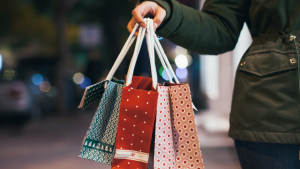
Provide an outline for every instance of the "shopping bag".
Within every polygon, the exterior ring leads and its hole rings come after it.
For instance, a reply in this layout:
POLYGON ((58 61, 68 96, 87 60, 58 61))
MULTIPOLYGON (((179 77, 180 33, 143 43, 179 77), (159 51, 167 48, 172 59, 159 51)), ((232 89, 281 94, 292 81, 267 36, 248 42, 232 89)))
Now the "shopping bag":
MULTIPOLYGON (((111 165, 113 157, 113 153, 116 136, 117 126, 119 117, 120 101, 121 101, 122 89, 125 85, 122 81, 116 81, 111 79, 116 70, 119 66, 124 57, 135 38, 133 37, 134 31, 129 37, 119 55, 107 77, 105 81, 103 81, 96 85, 99 91, 89 95, 91 89, 93 92, 93 86, 87 89, 86 95, 83 100, 88 97, 99 98, 102 90, 104 93, 101 100, 88 131, 84 139, 81 151, 80 152, 79 157, 96 161, 102 163, 106 164, 111 165)), ((89 102, 83 105, 83 107, 88 106, 89 102)), ((134 29, 137 30, 137 24, 134 29)))
MULTIPOLYGON (((150 59, 151 70, 152 78, 138 77, 132 78, 133 71, 140 48, 145 32, 145 28, 140 28, 133 57, 130 64, 126 79, 126 87, 123 88, 122 95, 119 118, 115 150, 115 154, 112 165, 112 169, 129 169, 133 168, 146 169, 148 160, 151 141, 155 117, 157 103, 158 93, 156 89, 157 87, 157 77, 154 59, 153 42, 151 42, 150 35, 147 33, 147 43, 150 59)), ((147 26, 148 29, 148 20, 146 20, 147 26)))
POLYGON ((116 152, 115 157, 113 161, 112 168, 136 168, 145 169, 147 165, 153 129, 155 117, 157 100, 157 96, 158 94, 155 90, 151 89, 152 84, 152 80, 149 78, 145 78, 141 77, 138 81, 132 81, 132 83, 138 83, 137 88, 131 88, 133 85, 128 86, 123 88, 120 111, 118 127, 116 143, 116 152))
MULTIPOLYGON (((93 85, 86 87, 85 91, 82 98, 79 106, 78 107, 78 108, 82 108, 82 110, 84 110, 88 108, 90 106, 95 102, 100 101, 105 90, 105 86, 109 81, 110 80, 106 80, 102 81, 93 85)), ((125 83, 121 80, 118 80, 114 78, 112 78, 111 81, 122 84, 125 83)))
MULTIPOLYGON (((154 145, 153 148, 155 149, 150 151, 154 151, 152 155, 150 152, 150 155, 148 165, 148 169, 162 169, 164 168, 169 169, 173 169, 175 165, 175 158, 173 142, 173 138, 171 122, 171 113, 169 95, 169 87, 160 85, 157 90, 158 92, 157 111, 156 116, 154 140, 154 145)), ((171 76, 168 71, 167 67, 159 49, 157 45, 154 43, 155 47, 161 63, 166 72, 169 79, 169 82, 173 83, 171 76)), ((149 22, 150 34, 151 38, 157 37, 156 36, 153 30, 153 20, 150 20, 149 22)))
POLYGON ((178 79, 175 74, 154 32, 152 23, 150 25, 151 36, 155 39, 155 48, 164 69, 169 79, 169 83, 165 83, 164 86, 159 86, 158 89, 157 114, 156 113, 155 135, 154 158, 154 166, 149 165, 148 169, 171 169, 180 168, 184 169, 189 168, 203 169, 204 168, 195 122, 193 108, 197 110, 194 106, 192 102, 189 85, 187 84, 180 84, 178 79), (173 76, 176 83, 173 83, 172 78, 169 72, 170 71, 173 76), (169 69, 168 70, 166 64, 168 65, 169 69))
POLYGON ((113 151, 115 140, 116 131, 121 97, 122 89, 125 85, 117 83, 110 81, 104 93, 99 106, 96 112, 87 134, 84 140, 84 143, 81 150, 79 157, 95 161, 106 164, 111 165, 112 160, 113 156, 113 151))
POLYGON ((203 169, 204 167, 195 122, 192 99, 191 98, 190 89, 188 84, 180 84, 156 36, 152 27, 151 28, 151 32, 155 41, 155 48, 170 81, 163 86, 159 86, 158 89, 159 95, 158 100, 156 120, 155 141, 154 168, 157 169, 171 169, 180 168, 184 169, 189 168, 203 169), (171 72, 177 84, 173 83, 169 71, 171 72), (163 61, 164 60, 169 67, 167 70, 163 61))
POLYGON ((190 89, 188 84, 165 84, 170 85, 169 90, 171 99, 172 115, 173 135, 176 161, 175 162, 175 167, 184 169, 188 168, 204 169, 203 163, 197 131, 194 114, 192 106, 191 96, 190 89))
POLYGON ((175 167, 175 153, 173 143, 173 136, 171 122, 171 113, 169 95, 169 87, 165 86, 159 86, 158 89, 158 93, 157 112, 156 116, 155 135, 154 159, 154 168, 156 169, 160 168, 161 169, 174 169, 175 167))

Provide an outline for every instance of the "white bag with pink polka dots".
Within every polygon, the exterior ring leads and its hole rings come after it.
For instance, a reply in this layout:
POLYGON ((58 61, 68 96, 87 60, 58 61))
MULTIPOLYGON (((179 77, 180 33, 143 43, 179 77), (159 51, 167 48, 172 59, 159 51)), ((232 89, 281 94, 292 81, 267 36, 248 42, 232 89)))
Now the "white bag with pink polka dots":
POLYGON ((190 89, 188 84, 180 84, 157 38, 152 29, 152 33, 155 39, 155 48, 158 54, 160 60, 166 72, 170 82, 163 86, 159 86, 158 89, 159 94, 158 97, 155 130, 154 162, 154 166, 148 166, 148 168, 161 169, 173 169, 177 168, 186 169, 191 168, 200 169, 204 169, 198 136, 195 123, 195 119, 193 110, 194 106, 191 99, 190 89), (177 84, 173 83, 169 71, 171 72, 177 84), (168 70, 164 62, 165 61, 169 68, 168 70))

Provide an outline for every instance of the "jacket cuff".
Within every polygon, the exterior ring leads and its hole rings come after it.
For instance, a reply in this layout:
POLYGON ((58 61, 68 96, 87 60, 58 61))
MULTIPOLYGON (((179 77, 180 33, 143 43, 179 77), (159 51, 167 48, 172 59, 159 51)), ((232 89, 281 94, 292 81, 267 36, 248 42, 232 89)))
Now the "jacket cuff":
POLYGON ((166 10, 166 16, 163 21, 161 25, 157 28, 156 33, 158 35, 166 38, 170 36, 173 31, 180 25, 180 22, 182 18, 181 11, 181 7, 179 2, 172 0, 147 0, 155 2, 166 10))
POLYGON ((149 0, 147 1, 152 1, 156 3, 160 6, 166 10, 166 18, 165 16, 164 21, 168 19, 170 17, 171 11, 170 2, 169 4, 168 0, 149 0))

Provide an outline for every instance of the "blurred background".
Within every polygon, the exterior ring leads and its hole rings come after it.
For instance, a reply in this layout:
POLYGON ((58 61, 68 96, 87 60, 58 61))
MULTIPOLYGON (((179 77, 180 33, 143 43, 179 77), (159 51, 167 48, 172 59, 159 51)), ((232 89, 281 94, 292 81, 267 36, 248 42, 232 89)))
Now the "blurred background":
MULTIPOLYGON (((110 167, 96 162, 77 158, 84 137, 97 107, 97 103, 83 112, 78 107, 85 88, 90 85, 104 80, 128 37, 127 24, 131 18, 131 12, 139 2, 138 0, 42 0, 0 0, 0 127, 0 168, 7 169, 23 168, 28 169, 67 169, 96 168, 109 169, 110 167)), ((236 48, 232 51, 216 56, 200 55, 177 45, 165 39, 160 39, 163 47, 180 81, 190 85, 194 104, 199 109, 195 113, 200 142, 206 169, 241 169, 233 145, 233 140, 227 137, 229 126, 229 117, 235 72, 240 59, 252 41, 247 26, 244 26, 236 48)), ((142 47, 134 74, 140 76, 151 76, 147 48, 145 43, 142 47)), ((124 79, 133 52, 131 48, 114 76, 118 79, 124 79)), ((195 9, 200 10, 205 0, 178 0, 182 3, 195 9)), ((156 65, 160 83, 166 82, 168 78, 157 58, 156 65)))

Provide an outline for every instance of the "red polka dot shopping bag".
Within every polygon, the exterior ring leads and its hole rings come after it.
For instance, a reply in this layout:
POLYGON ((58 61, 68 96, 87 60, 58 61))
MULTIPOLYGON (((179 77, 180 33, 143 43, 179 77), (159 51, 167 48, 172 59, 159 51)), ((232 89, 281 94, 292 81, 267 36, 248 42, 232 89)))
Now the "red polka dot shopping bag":
MULTIPOLYGON (((79 107, 85 109, 91 105, 92 103, 100 100, 100 103, 94 116, 92 122, 86 135, 83 141, 83 144, 80 152, 79 157, 91 160, 105 164, 111 165, 113 158, 113 154, 116 137, 117 125, 119 117, 120 103, 122 94, 122 90, 125 85, 123 81, 112 80, 113 75, 123 59, 129 48, 135 39, 132 33, 129 37, 119 55, 107 77, 106 80, 86 88, 84 95, 79 107)), ((134 29, 137 29, 138 25, 136 25, 134 29)))
MULTIPOLYGON (((155 131, 154 163, 154 169, 203 169, 204 167, 196 128, 193 108, 194 106, 191 99, 190 89, 188 84, 180 84, 159 42, 155 36, 154 36, 156 44, 155 45, 156 50, 168 77, 170 83, 167 83, 163 86, 159 86, 158 89, 159 96, 158 96, 156 120, 155 131), (169 71, 171 72, 177 84, 173 83, 169 71), (167 70, 163 60, 165 61, 169 68, 167 70)), ((153 29, 151 29, 153 34, 155 35, 153 29)))
MULTIPOLYGON (((147 165, 149 156, 149 153, 157 106, 157 100, 158 96, 157 87, 157 75, 154 60, 154 43, 153 38, 150 40, 150 34, 147 33, 147 43, 150 59, 151 70, 152 78, 141 77, 135 76, 133 79, 133 70, 146 29, 140 27, 134 54, 134 55, 131 61, 126 79, 126 87, 123 88, 121 102, 117 134, 115 149, 115 154, 112 165, 112 169, 147 169, 147 165)), ((148 31, 148 24, 149 20, 146 20, 148 31)))

